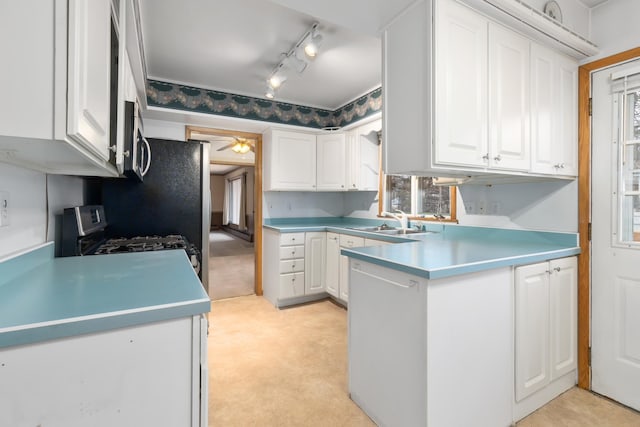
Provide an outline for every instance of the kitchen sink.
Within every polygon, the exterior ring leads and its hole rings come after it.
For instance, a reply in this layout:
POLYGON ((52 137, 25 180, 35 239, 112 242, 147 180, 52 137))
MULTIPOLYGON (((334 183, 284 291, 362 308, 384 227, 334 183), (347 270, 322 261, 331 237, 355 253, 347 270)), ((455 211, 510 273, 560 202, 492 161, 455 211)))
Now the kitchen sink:
POLYGON ((417 234, 425 234, 430 232, 413 229, 405 229, 397 228, 386 226, 372 226, 370 227, 349 227, 353 230, 371 232, 382 234, 391 235, 417 234))

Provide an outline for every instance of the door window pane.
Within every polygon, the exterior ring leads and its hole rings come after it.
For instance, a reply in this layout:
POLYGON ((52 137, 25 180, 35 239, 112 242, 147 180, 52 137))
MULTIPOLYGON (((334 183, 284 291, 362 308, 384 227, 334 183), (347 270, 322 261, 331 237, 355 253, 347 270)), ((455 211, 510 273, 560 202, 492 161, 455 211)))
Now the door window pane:
POLYGON ((623 140, 620 167, 621 171, 619 185, 619 195, 620 199, 619 210, 619 242, 624 243, 640 242, 640 91, 636 90, 627 93, 623 100, 622 116, 623 140))

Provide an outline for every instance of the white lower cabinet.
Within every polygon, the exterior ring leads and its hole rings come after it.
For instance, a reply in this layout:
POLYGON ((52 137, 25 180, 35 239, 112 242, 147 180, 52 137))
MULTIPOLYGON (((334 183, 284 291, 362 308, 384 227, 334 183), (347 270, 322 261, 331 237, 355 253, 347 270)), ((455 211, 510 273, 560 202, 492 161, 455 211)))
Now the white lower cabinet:
POLYGON ((307 232, 305 235, 305 282, 304 291, 306 295, 321 293, 325 292, 326 239, 326 232, 307 232))
POLYGON ((577 355, 577 261, 576 256, 515 268, 515 396, 514 419, 519 420, 546 403, 576 383, 577 355))
POLYGON ((340 235, 332 232, 327 232, 326 255, 326 292, 335 298, 339 298, 340 270, 340 235))
POLYGON ((148 425, 202 427, 207 426, 208 382, 207 359, 207 320, 201 315, 149 323, 0 349, 1 370, 0 393, 0 426, 144 426, 148 425))
POLYGON ((275 306, 280 307, 299 303, 321 298, 325 292, 326 232, 316 232, 280 233, 274 230, 264 229, 263 236, 263 289, 265 298, 275 306))

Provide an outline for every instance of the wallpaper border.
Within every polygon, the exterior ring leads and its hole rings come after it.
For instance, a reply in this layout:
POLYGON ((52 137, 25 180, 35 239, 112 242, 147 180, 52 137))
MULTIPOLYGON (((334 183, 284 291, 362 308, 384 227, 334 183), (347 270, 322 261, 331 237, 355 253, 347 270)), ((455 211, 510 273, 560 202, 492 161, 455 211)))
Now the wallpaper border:
POLYGON ((380 87, 333 111, 300 105, 275 101, 172 83, 154 80, 148 80, 147 91, 147 104, 151 106, 239 118, 320 129, 330 127, 342 127, 363 119, 380 111, 382 107, 382 91, 380 87))

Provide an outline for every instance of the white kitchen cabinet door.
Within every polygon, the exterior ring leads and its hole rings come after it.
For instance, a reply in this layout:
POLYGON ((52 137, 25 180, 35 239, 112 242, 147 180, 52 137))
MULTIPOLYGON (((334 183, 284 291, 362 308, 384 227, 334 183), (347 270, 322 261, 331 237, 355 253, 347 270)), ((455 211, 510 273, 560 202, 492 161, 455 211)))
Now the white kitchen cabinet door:
POLYGON ((550 341, 549 322, 550 317, 549 308, 549 266, 546 262, 516 268, 515 273, 515 400, 519 401, 545 387, 550 382, 549 355, 549 345, 550 341))
POLYGON ((573 60, 549 49, 532 43, 531 50, 531 172, 553 175, 577 176, 577 63, 573 60))
POLYGON ((551 375, 550 380, 552 381, 576 369, 577 363, 577 257, 571 257, 550 261, 549 265, 550 277, 550 329, 551 375))
POLYGON ((68 46, 67 131, 68 135, 94 153, 106 160, 109 158, 110 130, 110 62, 111 40, 111 9, 109 0, 70 0, 68 4, 68 46))
POLYGON ((557 112, 556 133, 559 139, 557 150, 559 157, 554 167, 558 175, 578 176, 578 65, 576 61, 563 55, 557 54, 558 72, 556 76, 557 82, 557 112))
POLYGON ((337 233, 327 232, 326 249, 326 275, 325 280, 326 288, 326 292, 339 299, 340 268, 340 251, 339 236, 337 233))
POLYGON ((436 97, 435 122, 436 126, 434 146, 436 163, 477 167, 488 167, 487 126, 487 51, 488 21, 482 16, 455 1, 443 1, 438 3, 436 26, 436 97))
POLYGON ((326 263, 326 232, 307 232, 305 235, 305 294, 308 295, 323 292, 325 291, 326 263))
POLYGON ((264 159, 265 191, 315 191, 316 187, 316 136, 311 134, 278 130, 274 129, 267 131, 264 135, 264 159))
POLYGON ((523 416, 543 405, 574 384, 576 380, 566 376, 577 369, 577 257, 570 257, 516 268, 515 273, 515 340, 516 344, 515 361, 515 399, 518 404, 515 411, 523 416), (526 398, 543 389, 531 399, 526 398))
POLYGON ((382 124, 380 118, 370 123, 365 124, 352 130, 347 133, 347 190, 372 191, 378 191, 380 182, 380 143, 379 134, 382 124))
POLYGON ((344 191, 346 187, 346 141, 344 133, 329 133, 316 136, 316 155, 317 162, 316 189, 319 191, 344 191))
POLYGON ((383 113, 383 170, 388 174, 404 174, 410 171, 422 171, 430 169, 432 158, 431 139, 432 113, 431 98, 432 60, 431 56, 432 28, 432 10, 430 1, 413 2, 410 9, 401 14, 386 27, 382 35, 383 62, 382 67, 383 113))
POLYGON ((532 162, 531 170, 534 172, 551 174, 555 172, 554 167, 558 142, 555 124, 556 120, 555 116, 556 112, 555 71, 557 67, 555 52, 533 43, 531 49, 531 134, 532 150, 531 154, 532 162))
POLYGON ((504 169, 526 171, 530 170, 530 101, 529 96, 530 76, 529 55, 530 44, 529 40, 497 24, 489 23, 489 72, 488 76, 489 84, 489 167, 496 169, 504 169))

